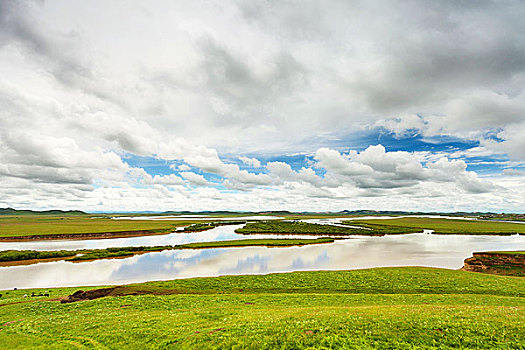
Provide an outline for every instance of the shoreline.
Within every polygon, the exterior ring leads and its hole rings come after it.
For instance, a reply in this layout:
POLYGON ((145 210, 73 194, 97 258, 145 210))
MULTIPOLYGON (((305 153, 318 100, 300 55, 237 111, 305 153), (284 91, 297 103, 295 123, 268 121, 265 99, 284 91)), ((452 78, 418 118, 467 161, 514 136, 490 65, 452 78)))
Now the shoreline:
MULTIPOLYGON (((144 254, 172 250, 197 250, 208 249, 231 248, 259 247, 276 248, 298 247, 308 245, 333 243, 335 239, 325 238, 318 238, 316 239, 255 239, 250 242, 243 240, 224 241, 219 244, 212 242, 204 242, 190 243, 177 246, 163 246, 141 247, 139 248, 151 248, 153 249, 132 250, 136 247, 122 247, 117 251, 113 252, 106 249, 99 249, 87 250, 83 252, 68 251, 72 254, 58 257, 25 259, 6 261, 0 261, 0 267, 21 266, 48 262, 65 261, 73 263, 78 263, 109 259, 122 259, 144 254), (82 258, 82 254, 88 256, 99 252, 108 254, 104 256, 93 256, 93 258, 82 258)), ((39 253, 45 253, 49 251, 39 251, 39 253)))
POLYGON ((10 236, 0 237, 0 242, 24 242, 50 240, 82 240, 101 239, 124 238, 157 235, 165 235, 173 233, 178 231, 170 230, 161 231, 153 230, 139 230, 135 231, 124 231, 106 232, 84 233, 57 234, 41 235, 10 236))

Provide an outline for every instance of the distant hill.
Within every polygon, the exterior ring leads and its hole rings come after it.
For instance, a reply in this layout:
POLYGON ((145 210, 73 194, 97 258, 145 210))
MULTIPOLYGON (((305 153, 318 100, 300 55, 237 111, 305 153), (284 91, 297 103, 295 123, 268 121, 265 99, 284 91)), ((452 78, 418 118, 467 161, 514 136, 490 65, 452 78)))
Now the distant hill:
POLYGON ((380 215, 432 215, 455 216, 476 216, 489 215, 494 213, 486 212, 421 212, 399 211, 388 211, 366 210, 355 210, 351 211, 345 210, 338 213, 348 215, 360 215, 358 216, 365 215, 369 216, 380 215))
MULTIPOLYGON (((251 211, 173 211, 157 212, 153 211, 143 212, 123 212, 118 214, 151 215, 153 214, 158 215, 275 215, 279 216, 294 215, 321 215, 344 216, 352 215, 353 216, 375 216, 388 215, 392 216, 399 215, 435 215, 458 216, 490 216, 507 215, 505 214, 498 214, 487 212, 421 212, 399 211, 365 210, 345 210, 337 212, 294 212, 283 210, 270 210, 266 211, 259 211, 255 212, 251 211)), ((0 208, 0 216, 15 215, 21 216, 24 215, 53 215, 60 216, 69 215, 73 216, 78 215, 87 215, 89 214, 79 210, 72 210, 68 211, 60 210, 47 210, 43 211, 25 210, 19 210, 11 208, 0 208)))
POLYGON ((0 216, 5 215, 3 216, 10 215, 19 215, 17 216, 24 215, 87 215, 85 212, 77 210, 71 210, 67 211, 59 210, 47 210, 43 211, 23 210, 19 210, 11 208, 0 208, 0 216))

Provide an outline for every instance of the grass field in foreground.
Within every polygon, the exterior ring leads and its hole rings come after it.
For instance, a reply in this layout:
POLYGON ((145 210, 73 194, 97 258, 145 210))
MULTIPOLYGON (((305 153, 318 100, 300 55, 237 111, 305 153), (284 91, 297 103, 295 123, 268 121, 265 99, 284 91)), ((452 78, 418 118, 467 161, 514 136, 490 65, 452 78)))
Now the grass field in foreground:
POLYGON ((413 217, 402 217, 404 218, 384 219, 379 219, 357 220, 345 221, 344 223, 351 225, 371 225, 367 227, 373 228, 376 225, 385 226, 385 233, 389 228, 394 229, 405 229, 410 228, 422 230, 425 229, 433 230, 437 233, 450 234, 525 234, 525 224, 489 221, 464 220, 460 219, 428 218, 413 217))
MULTIPOLYGON (((12 303, 0 307, 0 345, 10 349, 181 349, 279 348, 284 349, 323 348, 370 349, 374 348, 403 349, 431 348, 436 349, 519 349, 525 347, 525 279, 429 268, 378 268, 367 270, 289 273, 253 276, 230 276, 143 283, 121 287, 120 292, 140 292, 144 295, 110 297, 67 304, 35 298, 22 298, 21 295, 44 290, 23 290, 3 292, 2 303, 12 303)), ((51 289, 51 298, 70 294, 79 288, 51 289)))
POLYGON ((196 221, 174 221, 164 220, 160 221, 146 220, 115 220, 103 217, 77 216, 53 216, 29 215, 27 216, 6 216, 0 217, 0 237, 27 236, 41 235, 74 234, 108 232, 134 231, 149 230, 159 230, 168 232, 176 227, 185 226, 196 221))

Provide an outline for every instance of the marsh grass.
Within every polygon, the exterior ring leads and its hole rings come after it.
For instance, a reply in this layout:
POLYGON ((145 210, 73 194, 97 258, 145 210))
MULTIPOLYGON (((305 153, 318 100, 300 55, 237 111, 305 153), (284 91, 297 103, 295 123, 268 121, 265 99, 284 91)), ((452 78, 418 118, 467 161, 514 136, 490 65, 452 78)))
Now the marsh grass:
POLYGON ((390 234, 390 231, 394 232, 406 230, 416 231, 420 232, 424 229, 433 230, 435 234, 455 234, 478 235, 502 235, 525 234, 525 224, 517 223, 475 220, 452 219, 438 218, 410 217, 401 217, 403 218, 385 219, 354 220, 342 222, 345 224, 352 225, 364 226, 390 234))

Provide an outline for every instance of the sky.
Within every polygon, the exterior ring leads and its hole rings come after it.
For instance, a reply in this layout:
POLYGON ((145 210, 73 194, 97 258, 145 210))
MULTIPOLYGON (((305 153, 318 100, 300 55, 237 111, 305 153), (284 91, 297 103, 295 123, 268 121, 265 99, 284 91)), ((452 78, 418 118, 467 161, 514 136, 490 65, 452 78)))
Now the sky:
POLYGON ((93 212, 115 211, 220 210, 260 211, 271 210, 309 211, 374 210, 525 212, 525 3, 518 0, 480 1, 308 1, 131 1, 21 1, 1 0, 0 5, 0 206, 22 209, 78 209, 93 212))

